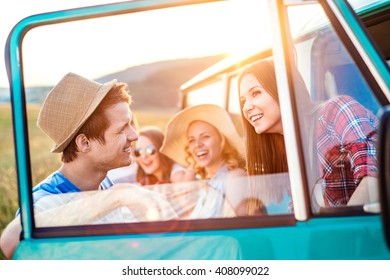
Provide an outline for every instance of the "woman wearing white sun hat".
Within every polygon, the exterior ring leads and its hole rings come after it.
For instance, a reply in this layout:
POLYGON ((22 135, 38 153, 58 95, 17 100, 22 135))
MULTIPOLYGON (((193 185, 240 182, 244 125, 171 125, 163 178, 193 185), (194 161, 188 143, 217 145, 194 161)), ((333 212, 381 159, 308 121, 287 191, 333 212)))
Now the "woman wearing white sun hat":
POLYGON ((245 164, 243 153, 244 153, 244 144, 228 112, 223 108, 216 105, 208 104, 200 105, 189 107, 176 114, 167 125, 164 142, 160 150, 160 152, 166 155, 181 165, 194 170, 198 179, 206 180, 208 188, 201 188, 198 201, 199 202, 203 196, 203 203, 198 203, 190 216, 200 218, 227 216, 234 215, 233 211, 226 213, 225 197, 226 185, 228 178, 238 177, 247 175, 243 168, 245 164), (205 201, 209 205, 205 208, 205 201))

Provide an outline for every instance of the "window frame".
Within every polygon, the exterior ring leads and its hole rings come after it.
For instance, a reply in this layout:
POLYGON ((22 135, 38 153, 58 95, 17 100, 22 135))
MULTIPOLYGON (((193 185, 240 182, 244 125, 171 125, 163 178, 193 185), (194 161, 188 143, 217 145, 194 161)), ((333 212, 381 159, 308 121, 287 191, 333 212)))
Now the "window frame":
POLYGON ((7 40, 6 47, 6 66, 10 85, 14 135, 20 213, 23 230, 21 234, 21 239, 28 240, 35 238, 113 235, 145 233, 178 232, 237 229, 242 228, 248 228, 290 226, 296 223, 293 214, 274 215, 263 217, 243 217, 206 219, 175 221, 167 221, 144 223, 112 224, 51 227, 36 227, 35 223, 32 193, 32 186, 31 163, 29 144, 26 94, 23 73, 23 58, 22 47, 23 39, 30 30, 37 27, 53 24, 84 20, 138 12, 172 7, 222 1, 220 0, 202 0, 192 1, 168 0, 148 1, 132 1, 58 11, 30 16, 20 21, 12 30, 7 40))

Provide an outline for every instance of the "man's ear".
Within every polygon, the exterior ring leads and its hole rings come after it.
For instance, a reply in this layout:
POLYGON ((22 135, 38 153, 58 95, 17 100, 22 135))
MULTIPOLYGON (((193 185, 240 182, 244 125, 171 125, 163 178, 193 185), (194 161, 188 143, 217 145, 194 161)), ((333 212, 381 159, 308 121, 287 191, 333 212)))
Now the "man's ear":
POLYGON ((80 134, 76 137, 75 142, 77 147, 80 152, 86 152, 90 151, 91 147, 91 143, 89 139, 84 134, 80 134))

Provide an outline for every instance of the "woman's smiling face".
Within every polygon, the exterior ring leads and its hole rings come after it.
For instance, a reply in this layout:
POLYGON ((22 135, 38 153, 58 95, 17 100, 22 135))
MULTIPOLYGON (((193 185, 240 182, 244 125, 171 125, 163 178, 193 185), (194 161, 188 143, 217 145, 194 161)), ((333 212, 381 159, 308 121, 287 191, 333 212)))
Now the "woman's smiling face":
POLYGON ((217 129, 213 126, 205 122, 201 121, 193 121, 189 126, 187 131, 188 147, 189 151, 194 159, 200 167, 203 167, 212 171, 218 170, 223 162, 222 154, 223 144, 222 145, 223 140, 217 129))
POLYGON ((159 154, 155 147, 154 147, 153 143, 148 137, 141 135, 140 135, 137 142, 136 143, 136 150, 140 151, 138 156, 137 159, 138 164, 142 167, 146 174, 154 174, 158 179, 161 172, 162 174, 160 163, 160 159, 159 154), (150 148, 154 148, 154 152, 152 153, 148 153, 148 150, 150 150, 150 148))
POLYGON ((283 134, 280 108, 277 102, 263 87, 253 74, 248 73, 241 79, 240 88, 240 102, 242 106, 242 111, 245 118, 254 128, 257 134, 268 133, 278 133, 283 134))

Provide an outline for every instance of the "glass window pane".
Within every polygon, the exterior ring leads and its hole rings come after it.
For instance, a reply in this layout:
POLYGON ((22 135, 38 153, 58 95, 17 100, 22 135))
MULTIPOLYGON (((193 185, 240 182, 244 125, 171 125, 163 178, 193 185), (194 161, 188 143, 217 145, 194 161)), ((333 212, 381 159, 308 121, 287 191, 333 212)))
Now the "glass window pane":
MULTIPOLYGON (((309 5, 313 11, 316 10, 316 21, 310 22, 304 26, 305 36, 297 37, 294 42, 295 60, 293 75, 295 92, 305 159, 311 198, 313 209, 317 210, 321 207, 336 207, 350 205, 361 205, 365 202, 376 200, 376 182, 377 170, 375 144, 378 121, 377 114, 381 106, 364 79, 358 68, 321 9, 320 5, 309 5), (357 196, 363 188, 364 195, 360 198, 357 196)), ((288 8, 289 20, 292 24, 306 11, 308 7, 294 6, 288 8)))
POLYGON ((225 89, 225 85, 221 79, 220 81, 218 81, 203 87, 199 89, 197 89, 190 91, 187 97, 187 106, 192 106, 202 104, 214 104, 223 107, 225 106, 225 98, 226 100, 225 94, 226 90, 225 89))
MULTIPOLYGON (((244 216, 268 216, 292 213, 292 207, 288 174, 246 177, 241 151, 230 152, 228 144, 231 138, 220 139, 220 155, 229 155, 220 169, 223 174, 219 177, 203 174, 181 183, 174 182, 170 176, 178 170, 191 169, 178 163, 160 162, 160 166, 172 168, 168 175, 157 172, 148 177, 148 169, 154 167, 154 161, 142 161, 138 158, 159 155, 160 146, 152 142, 145 147, 136 146, 142 142, 142 130, 154 126, 165 133, 169 122, 180 110, 180 87, 197 75, 234 51, 242 50, 242 41, 258 32, 257 17, 245 17, 244 28, 238 28, 237 22, 230 20, 238 14, 257 13, 246 5, 237 5, 238 2, 231 1, 172 8, 55 24, 35 28, 28 32, 23 42, 23 74, 26 90, 27 108, 35 221, 37 227, 67 226, 91 224, 125 223, 218 218, 238 218, 244 216), (95 184, 93 189, 68 189, 70 180, 77 188, 85 178, 93 180, 94 176, 88 171, 95 169, 105 170, 106 156, 103 152, 93 156, 94 164, 81 168, 75 177, 63 174, 61 154, 50 152, 54 142, 37 127, 38 115, 44 101, 53 87, 70 71, 100 83, 104 83, 116 79, 127 84, 133 102, 131 106, 134 122, 133 126, 140 136, 132 148, 134 160, 131 165, 109 169, 107 177, 95 184), (240 176, 230 176, 231 154, 239 158, 240 176), (53 179, 60 186, 53 191, 49 186, 53 179), (215 15, 229 15, 216 22, 215 15)), ((229 104, 228 110, 238 132, 238 136, 242 138, 242 128, 237 89, 237 78, 230 80, 232 92, 227 96, 228 80, 224 79, 209 83, 187 93, 187 107, 203 104, 214 104, 224 108, 229 104)), ((206 159, 208 151, 202 150, 197 157, 206 159)), ((218 125, 219 133, 226 128, 222 120, 218 125)), ((179 153, 188 151, 184 147, 179 153)), ((125 151, 131 149, 127 144, 125 151)), ((227 77, 223 72, 220 77, 227 77)), ((228 227, 225 222, 221 227, 228 227)))

